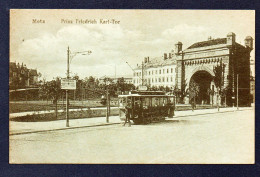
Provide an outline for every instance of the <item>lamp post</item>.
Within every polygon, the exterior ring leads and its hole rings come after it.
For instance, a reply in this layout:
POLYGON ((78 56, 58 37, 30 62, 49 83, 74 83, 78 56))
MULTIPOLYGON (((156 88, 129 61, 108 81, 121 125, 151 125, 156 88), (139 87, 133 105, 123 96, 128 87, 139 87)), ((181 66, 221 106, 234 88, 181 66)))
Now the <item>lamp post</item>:
POLYGON ((107 106, 106 115, 106 122, 109 123, 109 119, 110 109, 110 100, 109 89, 108 91, 109 87, 109 82, 107 78, 106 80, 106 84, 105 82, 106 86, 106 98, 107 98, 106 102, 107 106))
MULTIPOLYGON (((89 51, 75 52, 72 53, 69 48, 69 47, 68 45, 67 54, 67 80, 71 79, 70 78, 70 74, 69 76, 70 70, 69 71, 70 67, 70 64, 73 58, 74 57, 78 54, 87 55, 87 54, 89 55, 93 52, 89 51)), ((66 127, 69 127, 69 96, 68 89, 66 89, 66 127)))

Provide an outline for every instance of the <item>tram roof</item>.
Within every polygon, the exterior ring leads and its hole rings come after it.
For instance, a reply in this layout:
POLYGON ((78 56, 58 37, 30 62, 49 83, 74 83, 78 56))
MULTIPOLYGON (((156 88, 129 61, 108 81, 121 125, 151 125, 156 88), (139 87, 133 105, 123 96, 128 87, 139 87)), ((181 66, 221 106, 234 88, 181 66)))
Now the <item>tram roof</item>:
POLYGON ((172 97, 175 95, 144 95, 134 94, 131 94, 127 95, 120 95, 117 97, 136 97, 134 96, 138 97, 136 96, 141 97, 172 97))
POLYGON ((161 91, 131 91, 130 94, 124 95, 119 95, 119 97, 135 96, 152 96, 156 97, 169 96, 175 96, 173 95, 167 95, 165 92, 161 91))

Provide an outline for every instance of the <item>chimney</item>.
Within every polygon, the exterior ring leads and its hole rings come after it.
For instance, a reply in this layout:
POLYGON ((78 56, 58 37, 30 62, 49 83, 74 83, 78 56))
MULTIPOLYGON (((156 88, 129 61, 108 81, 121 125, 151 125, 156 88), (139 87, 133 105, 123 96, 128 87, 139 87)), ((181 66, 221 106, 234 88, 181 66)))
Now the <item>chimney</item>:
POLYGON ((164 60, 168 59, 167 58, 167 53, 164 53, 164 60))
POLYGON ((213 39, 212 38, 210 35, 208 38, 208 41, 213 39))
POLYGON ((147 57, 147 61, 149 64, 149 57, 147 57))
POLYGON ((147 59, 148 58, 144 57, 144 63, 147 63, 147 59))

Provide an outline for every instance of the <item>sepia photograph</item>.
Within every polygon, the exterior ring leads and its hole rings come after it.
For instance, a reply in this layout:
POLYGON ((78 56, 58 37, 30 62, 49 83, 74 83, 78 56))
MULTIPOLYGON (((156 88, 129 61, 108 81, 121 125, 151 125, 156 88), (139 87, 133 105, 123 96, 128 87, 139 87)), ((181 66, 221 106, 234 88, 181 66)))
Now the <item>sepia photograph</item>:
POLYGON ((16 164, 255 164, 255 10, 141 10, 73 9, 10 9, 9 107, 9 164, 16 164))

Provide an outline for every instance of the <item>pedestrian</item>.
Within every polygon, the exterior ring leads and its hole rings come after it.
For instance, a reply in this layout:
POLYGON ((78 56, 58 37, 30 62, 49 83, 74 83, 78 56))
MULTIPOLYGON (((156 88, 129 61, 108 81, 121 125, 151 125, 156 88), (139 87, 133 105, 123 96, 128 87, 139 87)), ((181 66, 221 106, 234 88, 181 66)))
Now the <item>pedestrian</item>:
POLYGON ((169 100, 168 105, 168 118, 174 118, 172 117, 176 114, 174 114, 175 109, 175 105, 174 100, 172 104, 171 100, 169 100))
POLYGON ((192 110, 193 112, 195 108, 195 98, 194 96, 191 100, 191 104, 192 110))
POLYGON ((172 107, 173 111, 172 116, 175 116, 175 107, 176 109, 175 101, 173 99, 172 107))
POLYGON ((125 117, 126 115, 125 121, 123 126, 125 126, 126 123, 129 123, 129 127, 131 127, 130 117, 131 111, 131 103, 129 100, 127 104, 125 107, 125 117))

